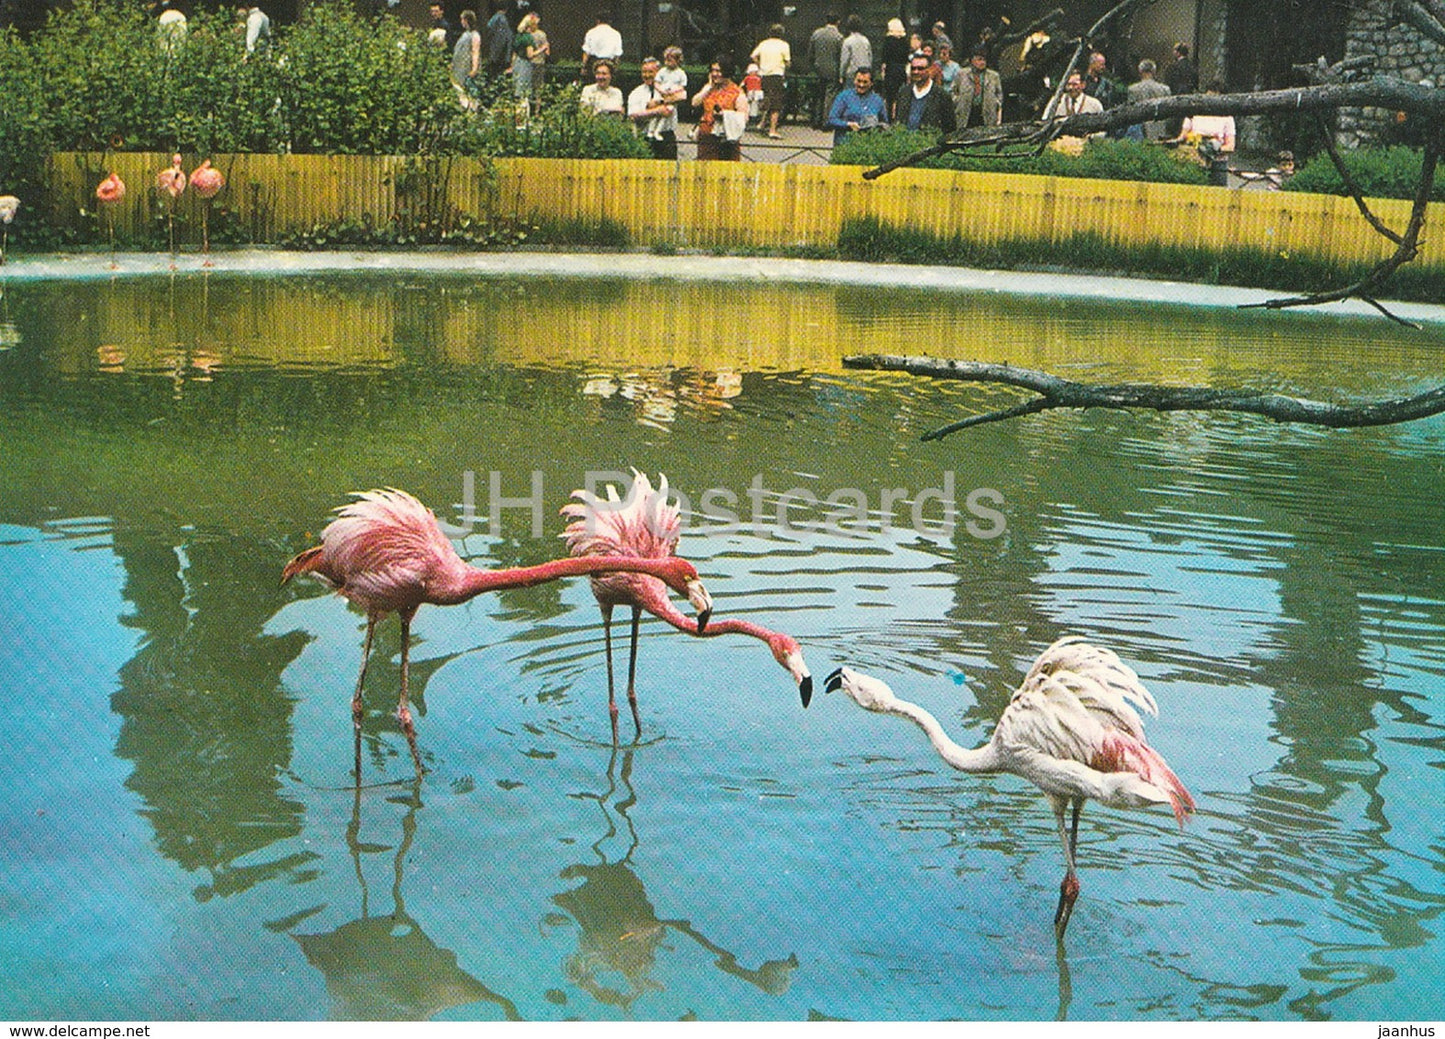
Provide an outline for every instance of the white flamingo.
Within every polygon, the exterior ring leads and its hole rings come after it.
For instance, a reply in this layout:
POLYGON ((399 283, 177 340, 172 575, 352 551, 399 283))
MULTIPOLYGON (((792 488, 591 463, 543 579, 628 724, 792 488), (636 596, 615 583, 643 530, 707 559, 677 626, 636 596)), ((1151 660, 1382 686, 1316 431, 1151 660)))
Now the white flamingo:
POLYGON ((1133 671, 1111 651, 1068 636, 1052 644, 1039 655, 1000 718, 989 742, 970 751, 950 738, 936 718, 922 706, 897 698, 885 682, 843 666, 828 676, 825 687, 829 693, 841 687, 856 703, 868 710, 905 716, 922 728, 943 760, 958 770, 971 773, 1012 773, 1033 783, 1047 795, 1055 815, 1067 865, 1055 918, 1056 935, 1061 940, 1080 889, 1075 860, 1079 818, 1085 801, 1092 798, 1108 806, 1134 808, 1167 803, 1181 827, 1195 802, 1163 758, 1144 741, 1142 721, 1130 702, 1157 717, 1157 703, 1133 671))

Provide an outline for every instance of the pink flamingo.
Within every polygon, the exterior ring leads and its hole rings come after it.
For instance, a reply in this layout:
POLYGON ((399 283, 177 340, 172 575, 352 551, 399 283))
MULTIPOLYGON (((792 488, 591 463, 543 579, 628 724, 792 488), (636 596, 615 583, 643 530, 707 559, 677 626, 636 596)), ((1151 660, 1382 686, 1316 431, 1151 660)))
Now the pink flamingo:
POLYGON ((1168 803, 1181 828, 1196 804, 1160 754, 1145 743, 1141 719, 1129 702, 1157 717, 1157 703, 1133 671, 1112 652, 1073 636, 1056 641, 1039 655, 1000 718, 990 741, 970 751, 949 738, 936 718, 919 705, 897 698, 884 682, 844 666, 829 674, 824 687, 830 693, 841 687, 856 703, 868 710, 901 715, 921 727, 942 759, 954 768, 969 773, 1011 772, 1035 784, 1047 795, 1055 815, 1067 865, 1055 918, 1055 934, 1061 941, 1080 889, 1075 862, 1079 819, 1085 800, 1092 798, 1110 806, 1135 808, 1168 803), (1072 821, 1066 830, 1065 812, 1072 809, 1072 821))
POLYGON ((175 260, 174 214, 177 200, 185 190, 187 185, 187 176, 182 168, 182 156, 174 153, 171 166, 158 172, 156 179, 157 189, 168 196, 168 231, 173 267, 175 260))
POLYGON ((206 204, 203 210, 203 252, 207 255, 203 266, 210 266, 209 252, 208 221, 212 200, 225 187, 226 179, 222 173, 211 166, 210 160, 206 159, 191 173, 190 182, 196 193, 206 204))
POLYGON ((4 263, 6 249, 8 245, 8 229, 17 213, 20 206, 20 200, 15 195, 0 195, 0 228, 4 228, 0 232, 0 264, 4 263))
POLYGON ((109 236, 112 253, 112 269, 117 268, 115 253, 114 220, 112 205, 121 201, 127 192, 123 180, 112 170, 108 176, 97 187, 95 193, 96 197, 106 211, 109 236))
MULTIPOLYGON (((561 559, 530 567, 495 570, 479 569, 463 562, 440 528, 433 512, 409 494, 395 489, 379 489, 356 494, 355 500, 337 509, 337 517, 322 531, 322 543, 298 554, 283 568, 282 585, 298 574, 314 573, 367 613, 367 624, 361 669, 352 703, 353 723, 359 733, 362 715, 362 692, 375 625, 385 614, 398 613, 401 624, 401 687, 397 715, 406 736, 419 775, 423 770, 408 702, 409 626, 420 604, 455 605, 488 591, 531 586, 564 577, 620 570, 640 571, 687 596, 704 626, 713 604, 693 565, 682 558, 650 559, 599 556, 561 559)), ((356 765, 360 776, 359 742, 356 765)))
MULTIPOLYGON (((633 469, 633 484, 626 501, 620 501, 615 488, 608 484, 606 501, 583 489, 572 492, 577 501, 564 506, 560 512, 572 520, 563 535, 573 556, 622 555, 636 558, 671 559, 680 536, 680 516, 677 507, 667 503, 667 477, 661 476, 655 491, 646 476, 633 469)), ((615 572, 592 577, 591 586, 603 616, 606 647, 610 714, 614 743, 617 739, 617 720, 610 626, 614 606, 631 606, 632 615, 627 694, 638 737, 641 730, 635 687, 635 674, 640 615, 643 609, 686 634, 704 637, 733 633, 748 635, 766 642, 779 665, 789 672, 798 687, 804 708, 812 696, 812 679, 796 639, 745 620, 728 619, 707 624, 703 617, 694 622, 672 607, 661 584, 644 573, 615 572)))

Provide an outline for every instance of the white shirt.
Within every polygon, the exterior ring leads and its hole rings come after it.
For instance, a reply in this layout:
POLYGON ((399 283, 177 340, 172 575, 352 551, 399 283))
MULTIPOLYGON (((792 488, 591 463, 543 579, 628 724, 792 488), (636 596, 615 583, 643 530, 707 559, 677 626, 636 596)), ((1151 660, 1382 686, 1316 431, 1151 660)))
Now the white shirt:
POLYGON ((1196 115, 1184 119, 1182 126, 1182 134, 1196 133, 1204 138, 1213 138, 1219 143, 1222 151, 1234 151, 1236 128, 1233 116, 1196 115))
POLYGON ((620 88, 613 86, 603 89, 594 83, 583 86, 579 100, 582 108, 595 114, 614 114, 620 116, 624 114, 624 100, 620 88))
POLYGON ((790 48, 787 42, 779 38, 771 37, 760 42, 751 55, 751 59, 757 62, 759 76, 783 76, 791 60, 790 48))
POLYGON ((596 25, 585 34, 583 45, 584 53, 596 59, 617 59, 623 54, 622 38, 619 31, 604 22, 596 25))
POLYGON ((1057 108, 1051 106, 1045 114, 1045 119, 1058 118, 1083 114, 1096 114, 1104 112, 1102 104, 1097 98, 1087 94, 1081 94, 1075 99, 1065 92, 1058 100, 1057 108))
POLYGON ((649 104, 663 100, 663 90, 643 82, 628 95, 627 115, 642 132, 645 137, 652 139, 660 139, 663 133, 670 130, 675 133, 677 125, 676 107, 671 113, 659 113, 644 119, 637 118, 647 111, 649 104))
POLYGON ((259 45, 265 45, 269 40, 271 32, 271 23, 269 17, 258 7, 251 7, 247 15, 246 24, 245 49, 247 54, 253 53, 259 45))
POLYGON ((681 93, 685 100, 687 84, 687 74, 681 66, 670 68, 664 65, 656 74, 655 83, 659 91, 663 94, 675 94, 681 93))

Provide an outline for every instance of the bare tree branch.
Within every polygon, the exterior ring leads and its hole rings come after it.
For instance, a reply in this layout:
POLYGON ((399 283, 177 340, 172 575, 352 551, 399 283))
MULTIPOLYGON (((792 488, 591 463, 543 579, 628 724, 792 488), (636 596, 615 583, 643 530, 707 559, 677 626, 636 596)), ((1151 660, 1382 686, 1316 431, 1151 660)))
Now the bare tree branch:
MULTIPOLYGON (((1396 251, 1357 282, 1341 288, 1311 295, 1271 300, 1255 304, 1244 304, 1244 308, 1261 307, 1271 309, 1321 304, 1356 297, 1363 299, 1389 318, 1410 327, 1418 326, 1391 313, 1373 297, 1399 267, 1415 258, 1419 251, 1419 241, 1432 191, 1441 148, 1441 136, 1438 128, 1427 138, 1422 165, 1422 172, 1405 234, 1397 237, 1372 219, 1372 224, 1383 234, 1397 242, 1396 251)), ((1363 200, 1356 200, 1364 211, 1363 200)), ((1368 219, 1371 215, 1365 210, 1368 219)))
POLYGON ((1160 411, 1228 411, 1255 414, 1280 422, 1291 422, 1339 429, 1395 424, 1445 413, 1445 384, 1411 397, 1349 405, 1243 390, 1220 390, 1204 387, 1173 387, 1133 383, 1091 385, 1068 380, 1038 370, 990 363, 927 357, 870 354, 845 357, 843 363, 846 368, 905 372, 929 377, 1004 384, 1034 391, 1040 396, 1009 408, 969 417, 923 435, 923 441, 939 439, 960 429, 1057 408, 1139 408, 1160 411))
POLYGON ((1445 45, 1445 4, 1437 0, 1395 0, 1394 11, 1396 18, 1412 26, 1423 35, 1441 45, 1445 45))
POLYGON ((1083 137, 1148 121, 1195 115, 1255 115, 1291 112, 1318 112, 1347 107, 1375 107, 1408 112, 1436 125, 1445 123, 1445 89, 1435 89, 1387 77, 1379 77, 1362 82, 1317 84, 1313 86, 1245 93, 1177 95, 1118 106, 1103 112, 1059 117, 1047 122, 1032 120, 961 131, 941 144, 864 172, 864 179, 874 179, 893 170, 946 151, 987 146, 1025 145, 1031 147, 1058 135, 1083 137))
POLYGON ((1403 240, 1402 236, 1388 228, 1373 213, 1364 200, 1363 195, 1334 143, 1332 133, 1321 115, 1318 119, 1318 125, 1328 153, 1341 179, 1346 190, 1354 200, 1363 217, 1377 232, 1398 246, 1403 240))

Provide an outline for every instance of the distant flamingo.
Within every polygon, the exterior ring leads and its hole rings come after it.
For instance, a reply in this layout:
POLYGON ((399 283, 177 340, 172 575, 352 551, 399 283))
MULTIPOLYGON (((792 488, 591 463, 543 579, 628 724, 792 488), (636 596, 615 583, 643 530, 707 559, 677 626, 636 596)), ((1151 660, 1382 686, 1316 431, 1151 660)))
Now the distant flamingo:
POLYGON ((884 682, 844 666, 829 674, 824 688, 830 693, 840 687, 858 704, 871 711, 896 714, 909 719, 925 731, 938 754, 952 767, 970 773, 1010 772, 1035 784, 1050 798, 1067 864, 1055 918, 1056 935, 1061 941, 1080 889, 1075 863, 1078 823, 1085 800, 1092 798, 1112 807, 1140 807, 1168 803, 1181 827, 1194 806, 1193 799, 1162 757, 1144 742, 1142 723, 1129 701, 1157 717, 1157 703, 1133 671, 1112 652, 1073 636, 1057 640, 1040 654, 1001 716, 989 743, 969 751, 949 738, 936 718, 921 706, 897 698, 884 682), (1066 829, 1065 812, 1072 808, 1071 825, 1066 829))
MULTIPOLYGON (((652 559, 598 556, 558 559, 538 566, 491 571, 473 567, 461 560, 431 511, 411 495, 391 488, 358 493, 355 500, 337 509, 338 516, 322 531, 322 544, 303 551, 287 563, 282 574, 283 585, 297 574, 314 573, 367 613, 367 625, 361 669, 352 703, 354 725, 359 729, 362 715, 362 692, 375 625, 385 614, 398 613, 401 623, 401 688, 397 716, 407 737, 417 773, 424 771, 416 744, 414 727, 408 703, 408 663, 410 623, 421 604, 455 605, 486 591, 533 586, 563 577, 630 569, 647 574, 686 596, 699 614, 699 623, 705 624, 713 604, 693 565, 682 558, 652 559)), ((355 766, 360 775, 359 749, 355 766)))
POLYGON ((4 263, 6 249, 8 245, 8 228, 18 211, 20 204, 18 197, 11 195, 0 195, 0 227, 4 227, 0 234, 0 264, 4 263))
POLYGON ((205 266, 210 266, 208 229, 209 215, 213 198, 225 187, 226 179, 220 171, 212 167, 209 159, 205 159, 191 174, 190 182, 197 195, 207 203, 203 209, 203 251, 206 255, 205 266))
POLYGON ((106 213, 112 256, 112 269, 116 268, 113 205, 124 198, 127 189, 123 181, 113 170, 108 176, 97 186, 95 194, 98 201, 102 203, 106 213))
POLYGON ((156 179, 157 189, 168 196, 168 207, 167 216, 169 240, 173 265, 175 257, 174 217, 176 202, 187 186, 187 176, 182 168, 182 155, 174 154, 172 158, 172 165, 158 172, 156 179))
MULTIPOLYGON (((655 491, 646 476, 633 469, 633 483, 626 502, 619 499, 615 487, 608 485, 606 501, 583 489, 572 492, 577 501, 564 506, 561 513, 573 520, 563 534, 574 557, 609 554, 656 559, 672 558, 680 535, 680 516, 677 507, 666 502, 668 486, 664 475, 655 491)), ((627 692, 637 735, 641 732, 635 687, 635 674, 640 615, 643 609, 686 634, 707 637, 731 633, 750 635, 767 643, 779 665, 786 669, 797 683, 804 708, 811 701, 812 679, 797 642, 789 636, 747 621, 732 619, 711 623, 690 620, 673 607, 660 583, 644 574, 618 572, 592 577, 591 586, 603 616, 607 663, 610 719, 615 743, 618 735, 610 625, 614 606, 630 606, 632 615, 627 692)))

